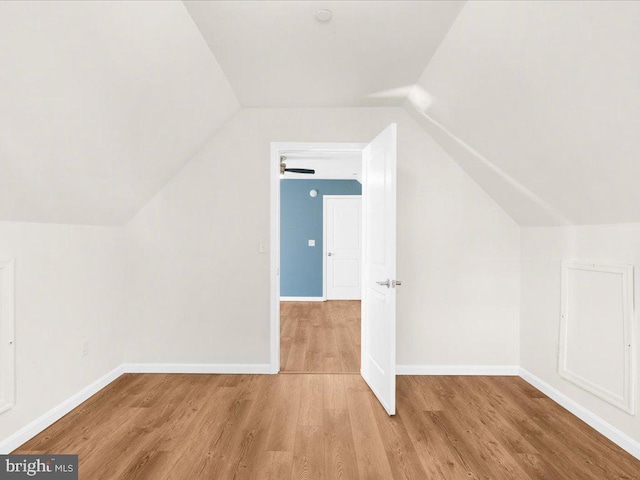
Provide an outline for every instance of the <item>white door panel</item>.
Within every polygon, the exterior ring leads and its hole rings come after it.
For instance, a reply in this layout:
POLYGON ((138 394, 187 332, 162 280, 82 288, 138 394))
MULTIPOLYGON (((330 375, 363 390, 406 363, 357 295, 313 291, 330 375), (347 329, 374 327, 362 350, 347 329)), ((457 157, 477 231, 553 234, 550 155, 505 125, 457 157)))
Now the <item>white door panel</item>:
POLYGON ((396 333, 396 144, 397 133, 396 125, 392 124, 377 136, 363 151, 363 260, 363 269, 361 367, 362 376, 390 415, 395 414, 396 333))
POLYGON ((360 259, 342 259, 336 258, 332 260, 333 262, 333 287, 355 287, 359 288, 361 271, 360 259))
POLYGON ((326 195, 324 199, 325 231, 326 295, 327 300, 337 299, 350 300, 360 299, 362 291, 361 284, 361 256, 362 252, 361 239, 361 224, 362 220, 360 196, 332 196, 326 195))

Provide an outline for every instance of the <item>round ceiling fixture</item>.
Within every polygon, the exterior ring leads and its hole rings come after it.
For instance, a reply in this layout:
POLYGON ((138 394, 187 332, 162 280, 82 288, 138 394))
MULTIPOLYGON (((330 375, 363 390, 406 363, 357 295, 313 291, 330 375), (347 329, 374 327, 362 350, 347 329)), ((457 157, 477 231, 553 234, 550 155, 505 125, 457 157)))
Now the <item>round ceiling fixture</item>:
POLYGON ((330 21, 332 17, 332 11, 327 9, 321 9, 316 11, 315 15, 316 19, 320 22, 325 23, 330 21))

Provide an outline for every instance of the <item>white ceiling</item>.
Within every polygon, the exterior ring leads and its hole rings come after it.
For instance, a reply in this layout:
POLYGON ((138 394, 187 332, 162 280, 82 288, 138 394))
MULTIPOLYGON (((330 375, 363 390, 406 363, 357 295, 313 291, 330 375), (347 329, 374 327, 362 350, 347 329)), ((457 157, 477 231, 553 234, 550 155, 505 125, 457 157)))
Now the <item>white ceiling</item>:
POLYGON ((227 76, 242 105, 246 107, 292 107, 402 104, 409 86, 415 84, 465 2, 455 1, 219 1, 212 2, 185 1, 186 6, 227 76), (333 19, 324 25, 315 19, 315 11, 329 8, 333 13, 333 19))
POLYGON ((176 172, 239 106, 223 73, 181 2, 18 2, 0 2, 0 220, 94 224, 122 224, 133 216, 176 172))
POLYGON ((541 225, 640 222, 640 28, 640 2, 467 2, 376 1, 116 2, 4 2, 0 7, 0 220, 116 225, 126 223, 242 105, 290 107, 402 104, 411 93, 407 108, 432 137, 521 225, 541 225), (319 8, 330 8, 335 16, 329 24, 318 23, 313 16, 319 8))
POLYGON ((640 222, 640 2, 468 2, 420 80, 421 91, 417 93, 430 133, 447 138, 452 156, 522 225, 570 223, 581 224, 640 222))

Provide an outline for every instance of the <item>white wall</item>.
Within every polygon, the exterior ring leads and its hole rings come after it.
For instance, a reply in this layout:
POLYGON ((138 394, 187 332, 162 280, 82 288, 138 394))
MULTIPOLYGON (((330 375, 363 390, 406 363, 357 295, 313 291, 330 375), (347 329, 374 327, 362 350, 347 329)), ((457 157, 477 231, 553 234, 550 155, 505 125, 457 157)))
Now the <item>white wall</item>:
POLYGON ((123 230, 113 228, 0 222, 0 258, 15 258, 16 340, 16 404, 12 409, 0 415, 0 440, 14 433, 120 364, 122 356, 121 341, 118 337, 117 322, 121 318, 123 286, 122 277, 123 230), (89 355, 81 359, 81 343, 83 339, 89 339, 89 355))
POLYGON ((269 146, 271 141, 368 142, 389 123, 398 122, 398 277, 404 282, 398 294, 398 364, 517 364, 518 356, 520 229, 402 109, 335 109, 242 109, 128 225, 127 283, 128 303, 125 362, 247 363, 258 364, 269 362, 269 256, 258 254, 259 239, 269 239, 269 146))
MULTIPOLYGON (((559 376, 556 352, 559 335, 560 309, 560 262, 564 259, 635 265, 635 304, 640 305, 640 280, 638 266, 640 262, 640 224, 621 225, 522 228, 522 295, 520 340, 521 350, 520 365, 634 439, 640 439, 640 417, 633 417, 567 381, 559 376)), ((640 333, 635 315, 636 335, 640 333)), ((600 356, 608 352, 598 352, 600 356)))

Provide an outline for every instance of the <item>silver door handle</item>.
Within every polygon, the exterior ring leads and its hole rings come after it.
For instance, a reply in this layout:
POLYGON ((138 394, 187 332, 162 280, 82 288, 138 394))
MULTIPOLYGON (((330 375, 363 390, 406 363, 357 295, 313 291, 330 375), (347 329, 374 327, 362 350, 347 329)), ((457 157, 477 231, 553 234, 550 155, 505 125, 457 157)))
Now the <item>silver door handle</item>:
POLYGON ((330 252, 329 251, 327 255, 330 256, 334 255, 334 253, 330 252))
POLYGON ((391 284, 391 282, 388 278, 386 281, 376 281, 377 284, 383 286, 387 286, 385 287, 390 288, 391 284))

